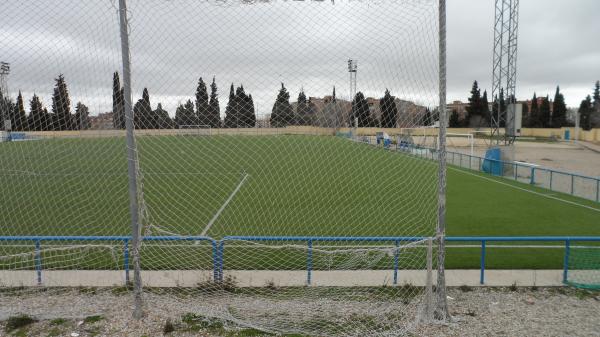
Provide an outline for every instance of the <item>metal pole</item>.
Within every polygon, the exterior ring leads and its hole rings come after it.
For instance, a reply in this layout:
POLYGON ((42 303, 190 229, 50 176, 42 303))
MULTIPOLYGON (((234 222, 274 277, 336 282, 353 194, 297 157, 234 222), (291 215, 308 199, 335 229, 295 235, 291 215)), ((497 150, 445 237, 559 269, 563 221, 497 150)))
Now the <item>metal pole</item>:
POLYGON ((134 272, 134 279, 133 283, 134 291, 134 308, 133 317, 136 319, 142 319, 142 285, 140 263, 140 234, 138 198, 137 173, 138 171, 137 152, 134 135, 134 124, 132 107, 131 84, 131 67, 129 43, 127 11, 126 0, 119 0, 119 6, 120 28, 124 89, 124 101, 126 132, 126 139, 128 168, 130 208, 132 235, 132 256, 134 272))
POLYGON ((445 268, 445 238, 446 216, 446 5, 445 0, 439 0, 439 12, 438 16, 439 22, 439 121, 439 140, 438 163, 438 222, 437 227, 438 257, 437 288, 436 286, 437 306, 435 310, 435 318, 441 320, 448 320, 449 318, 446 295, 445 268))
POLYGON ((313 258, 313 241, 308 239, 307 263, 307 285, 311 286, 312 280, 313 258))
POLYGON ((486 248, 486 241, 482 239, 481 243, 481 247, 480 264, 480 284, 484 285, 485 279, 485 268, 486 248))

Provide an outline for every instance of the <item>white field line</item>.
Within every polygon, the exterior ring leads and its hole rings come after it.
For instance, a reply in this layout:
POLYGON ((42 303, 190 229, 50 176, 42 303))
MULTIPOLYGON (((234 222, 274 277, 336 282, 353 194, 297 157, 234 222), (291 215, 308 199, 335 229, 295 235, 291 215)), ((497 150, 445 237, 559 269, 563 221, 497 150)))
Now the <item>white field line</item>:
POLYGON ((212 219, 209 222, 204 229, 201 234, 201 236, 206 236, 207 233, 211 227, 220 215, 240 189, 248 177, 249 175, 245 173, 242 179, 233 191, 219 209, 214 215, 212 219))
POLYGON ((534 191, 507 183, 503 182, 476 174, 452 167, 448 167, 448 169, 459 172, 465 174, 471 175, 479 178, 497 183, 503 185, 519 190, 537 195, 558 201, 588 209, 593 211, 600 212, 600 209, 593 207, 581 204, 576 202, 563 199, 557 197, 552 194, 546 194, 534 191))

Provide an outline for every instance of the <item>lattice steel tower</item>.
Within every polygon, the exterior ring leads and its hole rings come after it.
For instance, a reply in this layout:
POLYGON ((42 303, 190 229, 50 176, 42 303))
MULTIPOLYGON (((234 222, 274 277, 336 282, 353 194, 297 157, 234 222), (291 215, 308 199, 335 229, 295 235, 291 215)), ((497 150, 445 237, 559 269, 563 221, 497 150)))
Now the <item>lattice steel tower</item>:
POLYGON ((516 79, 518 23, 518 16, 519 0, 495 0, 494 40, 493 55, 492 100, 498 99, 494 104, 491 115, 492 143, 500 144, 503 138, 505 144, 512 143, 515 135, 513 132, 514 128, 507 130, 504 137, 500 137, 500 129, 515 123, 515 105, 516 97, 515 93, 516 79), (504 98, 504 102, 500 101, 501 92, 504 98), (504 106, 506 110, 500 108, 504 106))
POLYGON ((7 82, 7 78, 10 71, 10 64, 6 62, 0 62, 0 130, 4 130, 5 126, 4 124, 5 120, 9 118, 10 101, 7 82))

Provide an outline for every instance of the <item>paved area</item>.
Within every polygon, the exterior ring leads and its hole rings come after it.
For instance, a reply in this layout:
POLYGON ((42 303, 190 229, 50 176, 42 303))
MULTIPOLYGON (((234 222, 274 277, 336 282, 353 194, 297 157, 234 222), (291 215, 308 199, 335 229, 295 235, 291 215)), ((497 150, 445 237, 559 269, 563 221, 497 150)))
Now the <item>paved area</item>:
MULTIPOLYGON (((595 177, 600 177, 600 145, 588 142, 569 143, 567 142, 547 143, 539 142, 527 142, 521 141, 515 143, 515 160, 536 164, 545 167, 563 171, 567 171, 595 177)), ((458 139, 448 143, 448 151, 470 154, 470 148, 464 139, 458 139)), ((476 144, 474 151, 475 156, 484 157, 487 149, 486 144, 476 144)))
MULTIPOLYGON (((121 286, 125 284, 125 271, 104 270, 79 270, 75 271, 63 270, 42 271, 42 285, 49 287, 98 287, 121 286)), ((338 270, 334 271, 311 271, 311 286, 380 286, 393 284, 393 270, 338 270)), ((562 286, 562 270, 485 270, 485 286, 508 286, 515 284, 522 286, 562 286)), ((250 271, 242 270, 224 271, 224 277, 233 277, 238 287, 261 287, 269 285, 282 286, 303 286, 307 284, 307 270, 278 271, 258 270, 250 271)), ((212 270, 165 270, 161 271, 142 271, 143 286, 152 287, 195 287, 202 283, 212 280, 212 270)), ((23 286, 30 287, 37 286, 37 275, 35 271, 0 271, 0 284, 5 287, 16 287, 23 286)), ((446 270, 447 286, 459 286, 463 285, 480 286, 480 270, 446 270)), ((398 285, 411 284, 417 286, 425 286, 426 270, 399 270, 398 275, 398 285)), ((437 277, 433 271, 433 278, 437 277)))

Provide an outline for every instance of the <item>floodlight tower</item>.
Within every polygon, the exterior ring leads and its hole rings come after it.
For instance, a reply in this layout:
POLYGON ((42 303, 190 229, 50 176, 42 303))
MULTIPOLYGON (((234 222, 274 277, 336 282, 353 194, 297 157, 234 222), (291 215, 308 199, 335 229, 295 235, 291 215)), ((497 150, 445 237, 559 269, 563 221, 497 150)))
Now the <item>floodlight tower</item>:
POLYGON ((351 102, 354 98, 356 94, 357 90, 357 60, 349 59, 348 62, 348 67, 350 82, 350 100, 351 102))
POLYGON ((0 62, 0 124, 0 129, 10 129, 10 125, 5 125, 5 119, 7 121, 9 112, 10 104, 7 81, 7 78, 10 71, 10 64, 6 62, 0 62))
POLYGON ((496 105, 492 110, 491 116, 492 144, 500 145, 501 141, 500 132, 503 123, 506 128, 504 139, 504 144, 511 144, 520 129, 521 115, 516 103, 516 97, 515 93, 516 81, 517 49, 518 25, 518 16, 519 0, 495 0, 494 41, 493 57, 492 100, 499 98, 495 102, 496 105), (506 115, 502 112, 501 106, 506 106, 506 115), (500 96, 502 92, 505 101, 501 102, 500 96))

